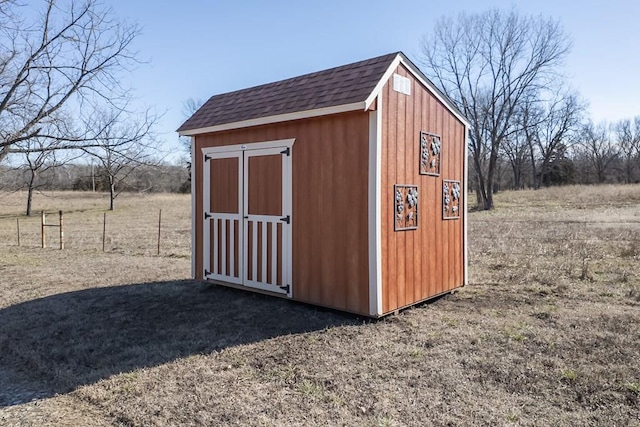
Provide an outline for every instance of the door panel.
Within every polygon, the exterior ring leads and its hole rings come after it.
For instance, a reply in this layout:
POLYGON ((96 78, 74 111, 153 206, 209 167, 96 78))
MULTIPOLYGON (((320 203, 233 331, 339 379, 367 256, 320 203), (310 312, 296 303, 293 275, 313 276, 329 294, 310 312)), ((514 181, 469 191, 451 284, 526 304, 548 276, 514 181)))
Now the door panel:
POLYGON ((241 230, 240 219, 230 219, 226 216, 213 214, 211 220, 211 229, 210 236, 212 244, 211 264, 212 268, 211 271, 215 272, 223 276, 230 276, 236 278, 241 278, 240 273, 240 263, 242 246, 239 231, 241 230))
POLYGON ((242 178, 242 163, 243 159, 241 151, 229 153, 218 153, 208 156, 205 160, 205 181, 210 185, 204 196, 204 203, 205 213, 204 226, 205 236, 210 237, 204 240, 204 259, 205 277, 238 284, 242 284, 242 221, 242 189, 240 185, 242 178))
POLYGON ((283 235, 282 230, 283 224, 277 222, 271 219, 260 221, 248 221, 246 237, 247 247, 246 278, 250 281, 266 282, 268 284, 279 286, 283 286, 283 262, 282 251, 283 235), (266 225, 266 240, 263 235, 263 226, 266 225), (254 233, 255 226, 256 239, 255 244, 253 239, 254 233), (263 262, 266 253, 266 263, 263 262), (252 262, 255 258, 256 263, 252 262), (266 269, 263 273, 263 268, 266 269))
POLYGON ((217 153, 205 156, 204 169, 205 190, 204 195, 204 260, 205 278, 215 279, 279 293, 291 294, 290 278, 291 258, 291 158, 288 150, 282 151, 284 147, 217 153))
POLYGON ((253 215, 277 215, 282 216, 282 154, 279 153, 274 155, 256 156, 252 156, 248 158, 249 177, 248 188, 248 214, 253 215))
POLYGON ((276 149, 250 150, 245 151, 244 192, 245 232, 246 237, 245 258, 245 285, 274 292, 290 294, 289 279, 290 260, 288 256, 290 244, 291 214, 291 184, 288 173, 290 173, 291 159, 280 147, 276 149))
POLYGON ((239 174, 240 164, 238 156, 233 158, 213 158, 209 160, 210 164, 210 206, 209 211, 219 213, 231 213, 240 214, 239 191, 229 191, 229 189, 237 189, 239 184, 239 174))

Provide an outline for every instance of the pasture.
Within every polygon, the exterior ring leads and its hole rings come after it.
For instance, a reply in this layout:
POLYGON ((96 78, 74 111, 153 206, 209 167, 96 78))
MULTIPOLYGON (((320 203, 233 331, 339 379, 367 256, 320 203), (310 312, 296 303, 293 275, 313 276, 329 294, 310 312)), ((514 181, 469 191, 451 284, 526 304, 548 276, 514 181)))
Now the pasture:
POLYGON ((565 426, 587 425, 640 426, 640 186, 567 187, 496 194, 496 210, 469 214, 470 284, 458 292, 377 321, 264 296, 190 281, 190 196, 121 194, 114 213, 107 213, 108 243, 102 252, 102 220, 109 196, 89 193, 58 193, 35 196, 34 210, 65 211, 66 249, 40 248, 40 217, 21 218, 21 247, 17 246, 16 217, 21 211, 25 194, 0 194, 0 426, 92 426, 249 425, 440 426, 444 425, 565 426), (158 209, 164 213, 161 255, 156 254, 158 209))

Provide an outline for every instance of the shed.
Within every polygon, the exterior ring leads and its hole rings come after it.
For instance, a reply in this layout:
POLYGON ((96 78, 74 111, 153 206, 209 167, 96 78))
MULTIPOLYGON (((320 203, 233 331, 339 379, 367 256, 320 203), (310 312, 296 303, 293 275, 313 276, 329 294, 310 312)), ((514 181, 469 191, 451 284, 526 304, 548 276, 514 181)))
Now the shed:
POLYGON ((467 283, 467 227, 466 208, 468 120, 403 53, 399 52, 277 82, 213 96, 178 129, 179 134, 192 137, 192 202, 193 206, 192 277, 373 317, 379 317, 463 286, 467 283))

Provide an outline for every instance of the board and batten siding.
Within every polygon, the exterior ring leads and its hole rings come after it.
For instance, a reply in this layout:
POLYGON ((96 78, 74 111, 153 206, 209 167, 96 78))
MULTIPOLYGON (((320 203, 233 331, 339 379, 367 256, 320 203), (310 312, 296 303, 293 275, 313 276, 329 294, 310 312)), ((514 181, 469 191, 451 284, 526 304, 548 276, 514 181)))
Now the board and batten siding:
MULTIPOLYGON (((463 227, 465 211, 461 209, 459 219, 442 220, 442 192, 443 180, 458 180, 464 187, 465 126, 454 115, 409 73, 403 65, 399 65, 395 73, 411 79, 411 95, 406 95, 393 90, 393 77, 386 83, 382 91, 382 162, 381 167, 382 275, 383 313, 387 313, 443 293, 464 285, 464 254, 463 227), (394 232, 394 184, 418 185, 419 189, 418 210, 418 229, 394 232), (440 176, 419 175, 419 144, 420 130, 440 135, 442 143, 440 176)), ((467 197, 463 190, 462 197, 467 197)))
POLYGON ((199 135, 195 136, 195 190, 197 195, 195 211, 196 260, 195 273, 197 279, 203 279, 202 247, 203 207, 203 167, 202 148, 295 138, 292 150, 293 204, 292 220, 293 256, 292 299, 361 314, 369 315, 368 240, 368 169, 369 115, 365 112, 353 112, 199 135))

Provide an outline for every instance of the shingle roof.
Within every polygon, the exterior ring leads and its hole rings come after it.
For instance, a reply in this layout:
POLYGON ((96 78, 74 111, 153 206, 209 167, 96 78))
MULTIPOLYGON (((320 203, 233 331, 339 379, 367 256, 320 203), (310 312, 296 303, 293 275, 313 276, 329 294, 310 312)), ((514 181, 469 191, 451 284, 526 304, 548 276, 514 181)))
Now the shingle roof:
POLYGON ((364 102, 373 90, 398 53, 393 53, 378 57, 280 81, 232 92, 212 96, 196 113, 180 126, 178 132, 191 130, 248 120, 284 114, 350 104, 358 102, 364 102))

